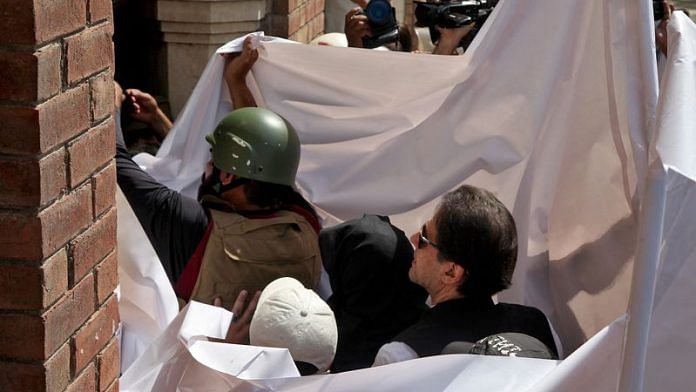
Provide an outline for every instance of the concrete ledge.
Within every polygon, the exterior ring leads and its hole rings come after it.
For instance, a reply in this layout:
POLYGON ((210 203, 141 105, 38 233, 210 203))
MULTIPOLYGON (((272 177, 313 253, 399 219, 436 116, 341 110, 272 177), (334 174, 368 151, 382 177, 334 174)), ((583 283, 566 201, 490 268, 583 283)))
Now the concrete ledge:
POLYGON ((176 33, 199 34, 217 34, 234 33, 256 31, 260 27, 260 23, 257 19, 253 21, 230 22, 224 23, 197 23, 169 22, 163 21, 161 24, 161 31, 165 33, 176 33))
POLYGON ((187 22, 214 23, 236 21, 249 21, 262 19, 266 13, 266 1, 262 0, 248 0, 236 1, 230 0, 206 1, 160 0, 158 3, 158 20, 170 22, 187 22))

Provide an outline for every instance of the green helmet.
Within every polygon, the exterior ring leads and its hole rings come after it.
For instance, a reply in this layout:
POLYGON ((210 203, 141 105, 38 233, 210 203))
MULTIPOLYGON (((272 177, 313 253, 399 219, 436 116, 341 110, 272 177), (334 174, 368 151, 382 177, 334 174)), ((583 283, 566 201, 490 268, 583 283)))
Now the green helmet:
POLYGON ((212 134, 207 135, 206 140, 212 145, 212 154, 214 166, 223 171, 231 173, 245 178, 283 185, 294 186, 296 174, 300 157, 300 145, 298 137, 294 129, 288 122, 278 115, 267 109, 252 107, 247 107, 232 111, 220 122, 212 134))

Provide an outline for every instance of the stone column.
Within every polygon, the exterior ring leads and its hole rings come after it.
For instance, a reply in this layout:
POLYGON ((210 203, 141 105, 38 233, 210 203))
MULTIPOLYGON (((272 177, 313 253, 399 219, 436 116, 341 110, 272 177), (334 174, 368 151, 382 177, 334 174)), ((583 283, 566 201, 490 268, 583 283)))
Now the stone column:
POLYGON ((210 1, 186 0, 158 0, 158 16, 166 45, 169 99, 171 103, 172 111, 175 115, 181 111, 209 59, 218 47, 233 39, 253 31, 264 30, 267 34, 307 42, 323 32, 324 0, 214 0, 210 1))
POLYGON ((0 391, 101 391, 118 389, 119 347, 115 334, 118 323, 118 310, 114 290, 117 284, 115 189, 113 95, 113 62, 111 0, 0 0, 0 157, 0 391))

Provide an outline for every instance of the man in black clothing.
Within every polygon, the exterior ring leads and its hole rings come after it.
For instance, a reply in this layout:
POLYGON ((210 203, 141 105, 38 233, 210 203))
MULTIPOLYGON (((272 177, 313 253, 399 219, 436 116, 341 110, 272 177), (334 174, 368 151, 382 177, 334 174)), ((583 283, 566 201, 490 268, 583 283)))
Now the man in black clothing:
POLYGON ((387 217, 370 214, 321 231, 319 239, 323 264, 329 276, 332 294, 327 302, 335 314, 338 330, 338 346, 331 369, 332 374, 371 366, 377 352, 381 346, 390 341, 400 332, 417 321, 426 309, 425 302, 427 295, 424 289, 409 280, 408 274, 414 250, 404 232, 392 225, 387 217))
POLYGON ((465 185, 445 195, 434 216, 422 227, 421 231, 412 235, 411 241, 416 247, 409 275, 410 279, 425 289, 429 293, 433 307, 424 314, 420 321, 403 331, 381 348, 376 357, 374 365, 381 365, 424 356, 439 355, 447 345, 453 342, 467 342, 474 343, 492 334, 507 333, 521 333, 538 339, 556 353, 552 332, 544 314, 537 309, 521 305, 494 303, 491 296, 510 286, 517 256, 517 236, 514 220, 503 204, 491 193, 485 190, 465 185))

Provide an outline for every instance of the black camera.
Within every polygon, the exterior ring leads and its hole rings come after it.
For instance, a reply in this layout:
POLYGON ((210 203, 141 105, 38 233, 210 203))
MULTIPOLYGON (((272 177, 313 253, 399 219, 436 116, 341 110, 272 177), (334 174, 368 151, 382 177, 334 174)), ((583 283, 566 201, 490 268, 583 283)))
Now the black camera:
POLYGON ((443 28, 456 28, 473 24, 474 26, 471 32, 463 39, 460 45, 466 47, 471 41, 491 13, 499 0, 471 0, 465 1, 443 0, 438 2, 426 1, 416 1, 415 15, 416 19, 416 26, 421 27, 428 27, 430 31, 431 41, 435 44, 439 38, 439 33, 435 26, 443 28))
POLYGON ((371 0, 363 12, 367 17, 372 33, 370 37, 363 37, 363 47, 371 49, 393 42, 397 42, 399 37, 398 28, 395 15, 395 10, 391 5, 389 0, 371 0))

